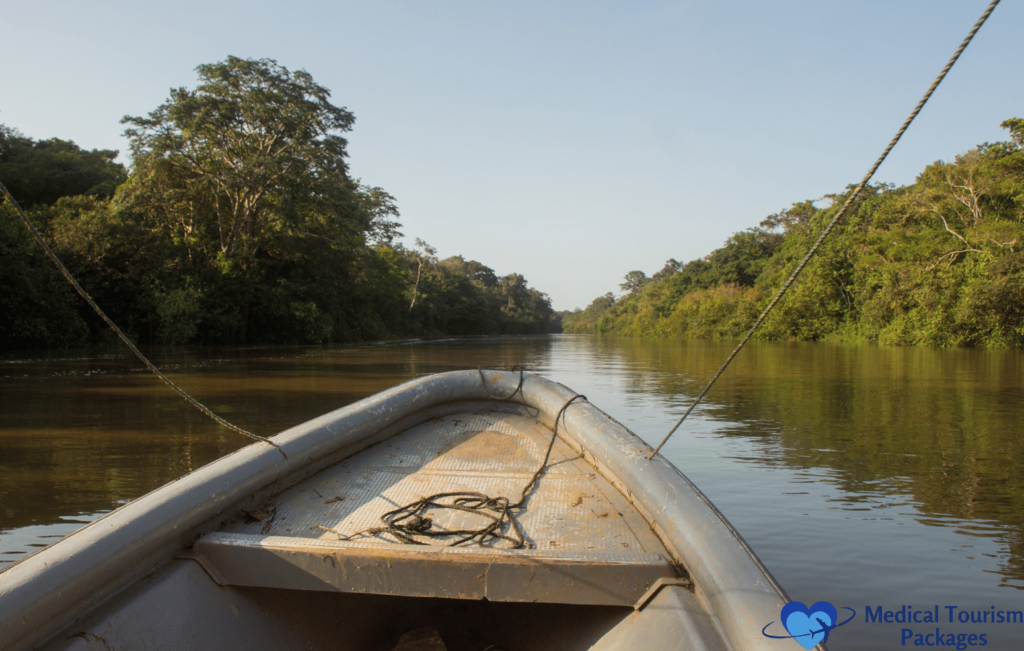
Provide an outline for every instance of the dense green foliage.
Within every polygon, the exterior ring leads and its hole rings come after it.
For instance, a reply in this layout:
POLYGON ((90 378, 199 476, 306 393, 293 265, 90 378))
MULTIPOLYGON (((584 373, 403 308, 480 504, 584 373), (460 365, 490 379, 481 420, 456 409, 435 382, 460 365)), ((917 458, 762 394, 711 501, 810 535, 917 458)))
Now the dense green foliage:
POLYGON ((4 125, 0 125, 0 178, 22 207, 27 209, 39 204, 51 204, 61 197, 76 195, 111 197, 116 189, 127 177, 123 166, 114 162, 119 152, 108 150, 83 151, 73 143, 56 139, 35 141, 4 125))
MULTIPOLYGON (((128 334, 145 343, 312 343, 451 334, 546 333, 553 315, 547 296, 528 286, 520 274, 499 278, 485 265, 458 257, 439 261, 426 243, 410 250, 396 243, 399 213, 393 197, 380 188, 367 186, 348 176, 346 132, 352 128, 354 115, 330 103, 330 93, 303 71, 292 72, 269 60, 231 59, 197 68, 200 84, 193 90, 173 89, 168 100, 145 117, 125 117, 134 160, 130 174, 114 161, 117 151, 83 151, 73 143, 58 140, 34 141, 0 125, 0 177, 81 284, 128 334)), ((0 282, 4 288, 0 318, 0 349, 84 344, 109 336, 101 322, 69 288, 32 240, 10 205, 0 204, 0 282)))
MULTIPOLYGON (((986 143, 948 162, 939 161, 927 167, 913 185, 898 188, 883 184, 869 187, 756 334, 763 339, 819 340, 829 338, 900 345, 1024 347, 1024 119, 1010 119, 1002 124, 1011 132, 1011 142, 986 143)), ((683 264, 670 259, 663 270, 647 280, 641 272, 630 272, 621 288, 629 293, 618 300, 610 293, 595 299, 586 309, 562 317, 565 332, 674 337, 733 338, 743 335, 853 190, 846 193, 828 196, 825 202, 804 201, 763 220, 759 227, 736 234, 710 256, 683 264)))

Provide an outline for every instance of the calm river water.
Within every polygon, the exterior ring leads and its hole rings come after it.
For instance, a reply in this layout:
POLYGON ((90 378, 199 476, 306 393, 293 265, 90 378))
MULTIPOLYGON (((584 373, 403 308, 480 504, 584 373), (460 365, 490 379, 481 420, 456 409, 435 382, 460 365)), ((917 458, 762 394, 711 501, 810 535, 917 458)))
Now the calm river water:
MULTIPOLYGON (((832 632, 828 647, 833 650, 909 647, 918 634, 975 634, 993 649, 1021 648, 1024 624, 994 623, 985 611, 1024 611, 1024 353, 758 342, 745 350, 663 451, 731 520, 792 598, 809 604, 821 600, 856 609, 854 621, 832 632), (906 605, 910 611, 939 611, 939 624, 866 622, 866 608, 898 611, 906 605), (955 621, 960 611, 975 611, 975 623, 955 621)), ((0 569, 104 513, 247 443, 246 439, 221 429, 186 404, 119 350, 111 354, 54 355, 43 359, 0 359, 0 569)), ((267 436, 414 377, 452 369, 525 367, 575 389, 651 443, 659 440, 725 358, 732 343, 622 339, 557 335, 542 337, 476 339, 335 348, 227 349, 154 352, 155 361, 180 385, 231 422, 267 436)))

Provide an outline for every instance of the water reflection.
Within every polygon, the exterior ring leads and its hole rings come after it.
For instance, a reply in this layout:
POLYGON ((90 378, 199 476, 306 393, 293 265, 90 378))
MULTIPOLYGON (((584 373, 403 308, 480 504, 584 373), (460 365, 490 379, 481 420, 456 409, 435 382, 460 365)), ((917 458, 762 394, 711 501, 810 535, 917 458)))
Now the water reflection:
MULTIPOLYGON (((756 344, 739 356, 679 436, 706 431, 725 437, 743 437, 751 444, 732 459, 765 467, 785 467, 807 471, 808 482, 833 484, 840 496, 827 499, 828 506, 850 512, 888 512, 901 506, 912 507, 921 525, 952 527, 960 534, 1001 539, 1007 553, 1001 568, 1009 585, 1024 587, 1021 540, 1024 527, 1024 453, 1020 408, 1024 378, 1024 356, 1015 351, 949 350, 796 343, 756 344)), ((620 339, 591 341, 596 354, 614 356, 627 393, 661 396, 660 406, 680 414, 729 352, 730 344, 620 339)), ((681 455, 685 447, 677 444, 672 451, 681 455)))

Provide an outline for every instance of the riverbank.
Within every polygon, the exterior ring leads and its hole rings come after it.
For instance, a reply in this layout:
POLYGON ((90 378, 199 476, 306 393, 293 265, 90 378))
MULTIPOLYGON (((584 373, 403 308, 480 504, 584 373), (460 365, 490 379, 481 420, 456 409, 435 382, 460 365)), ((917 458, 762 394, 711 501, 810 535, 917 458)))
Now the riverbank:
MULTIPOLYGON (((1024 348, 1024 119, 1003 122, 1012 136, 1009 142, 987 143, 948 162, 939 161, 923 170, 915 184, 899 188, 884 184, 868 187, 755 336, 763 340, 821 341, 831 339, 905 346, 1024 348)), ((739 338, 747 331, 853 190, 806 201, 764 219, 759 226, 734 235, 707 257, 684 264, 671 260, 649 279, 641 270, 628 273, 622 287, 627 293, 619 299, 612 292, 597 298, 584 310, 563 314, 563 330, 568 333, 602 333, 628 336, 714 339, 739 338)))
MULTIPOLYGON (((302 71, 292 72, 269 59, 247 60, 230 57, 224 62, 198 66, 199 82, 194 91, 175 93, 147 117, 124 117, 132 156, 130 169, 116 162, 118 151, 81 149, 73 142, 53 138, 38 141, 0 123, 0 178, 46 242, 88 294, 136 343, 152 345, 235 344, 317 344, 449 335, 540 334, 558 328, 548 297, 516 272, 498 274, 483 263, 456 255, 441 260, 433 247, 418 238, 412 246, 402 245, 397 201, 393 195, 350 176, 346 134, 353 127, 355 115, 330 103, 330 93, 302 71)), ((7 199, 1 200, 0 211, 0 351, 72 347, 108 341, 108 327, 69 286, 7 199)))

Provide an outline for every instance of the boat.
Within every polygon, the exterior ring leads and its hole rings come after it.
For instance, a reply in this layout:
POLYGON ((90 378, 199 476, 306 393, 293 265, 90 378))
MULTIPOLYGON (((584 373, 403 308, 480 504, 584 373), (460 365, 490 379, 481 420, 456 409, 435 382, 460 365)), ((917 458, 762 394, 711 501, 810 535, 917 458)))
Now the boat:
POLYGON ((730 523, 680 471, 628 429, 564 385, 519 371, 455 371, 418 378, 310 421, 228 455, 127 504, 0 572, 0 648, 13 650, 232 649, 356 649, 374 651, 518 651, 522 649, 619 649, 796 650, 796 641, 767 639, 761 632, 790 600, 730 523))

